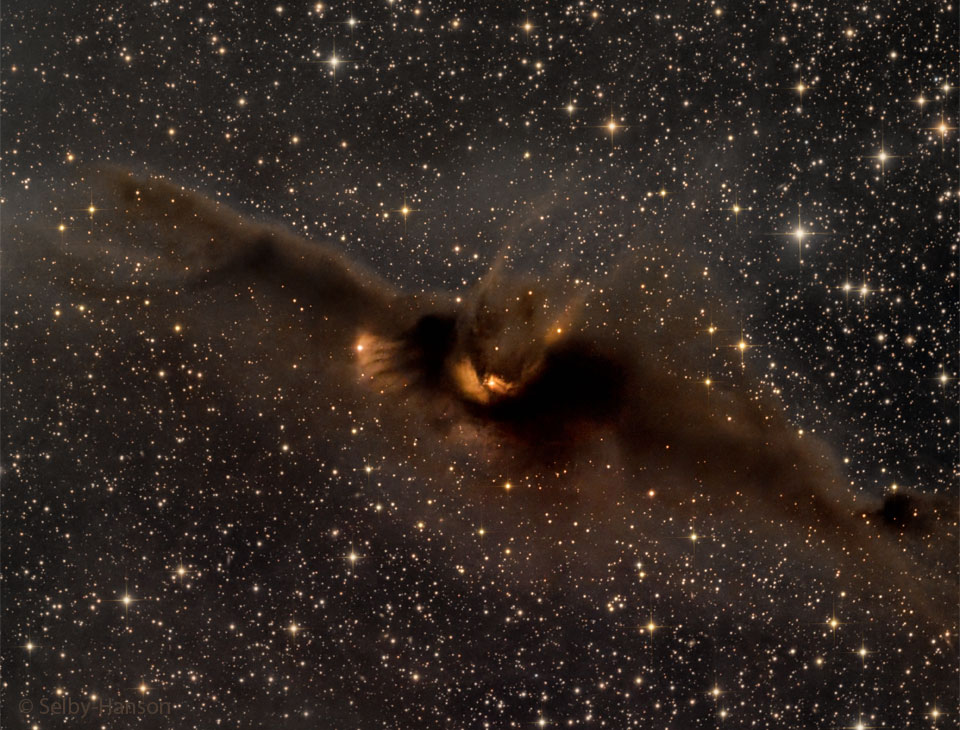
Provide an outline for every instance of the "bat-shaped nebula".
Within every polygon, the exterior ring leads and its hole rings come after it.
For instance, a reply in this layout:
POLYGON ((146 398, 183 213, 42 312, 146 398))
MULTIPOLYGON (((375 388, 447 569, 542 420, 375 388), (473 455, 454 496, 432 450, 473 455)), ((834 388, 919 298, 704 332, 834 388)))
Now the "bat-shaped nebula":
POLYGON ((706 327, 707 304, 717 319, 719 297, 702 302, 669 290, 670 280, 643 280, 627 262, 603 282, 524 275, 498 265, 467 293, 402 292, 328 244, 306 240, 276 226, 256 223, 226 207, 160 178, 142 179, 114 169, 96 175, 114 207, 103 248, 63 254, 77 263, 74 283, 115 297, 137 291, 152 294, 159 317, 191 321, 194 335, 233 354, 217 371, 255 401, 279 397, 321 430, 332 399, 378 423, 393 447, 440 481, 446 462, 470 460, 479 476, 459 489, 464 504, 507 499, 517 524, 544 513, 561 516, 539 530, 545 550, 570 538, 570 523, 598 525, 583 553, 603 562, 644 529, 644 520, 688 524, 734 524, 790 544, 800 566, 827 565, 840 584, 865 595, 884 596, 888 607, 943 622, 944 600, 926 579, 917 551, 953 540, 924 533, 924 513, 941 507, 903 493, 883 504, 851 497, 831 450, 791 424, 774 397, 752 382, 745 366, 736 382, 707 384, 689 363, 706 327), (510 494, 484 492, 493 482, 510 484, 510 494))

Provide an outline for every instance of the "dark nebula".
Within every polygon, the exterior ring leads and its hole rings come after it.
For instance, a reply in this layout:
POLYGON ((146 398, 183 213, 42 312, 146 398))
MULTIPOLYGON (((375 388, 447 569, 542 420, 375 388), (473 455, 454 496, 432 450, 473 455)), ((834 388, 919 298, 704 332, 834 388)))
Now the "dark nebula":
MULTIPOLYGON (((805 563, 826 560, 862 590, 880 595, 894 591, 910 597, 904 608, 939 622, 947 620, 951 599, 915 569, 921 556, 905 557, 883 526, 921 525, 919 504, 901 494, 866 509, 883 517, 872 524, 842 486, 833 455, 817 438, 800 438, 771 398, 760 398, 747 389, 711 388, 709 404, 702 384, 674 373, 674 364, 685 356, 681 333, 647 340, 653 322, 612 339, 586 319, 594 293, 565 300, 549 280, 532 280, 494 268, 465 300, 440 292, 408 296, 326 244, 300 238, 276 226, 257 223, 162 178, 138 178, 119 168, 91 173, 105 200, 117 202, 107 227, 114 231, 101 246, 57 252, 75 267, 66 285, 101 286, 111 298, 172 287, 177 293, 176 312, 219 312, 198 328, 218 327, 231 304, 248 297, 256 310, 244 320, 233 319, 227 336, 235 352, 261 354, 234 387, 256 391, 280 382, 298 389, 301 405, 317 411, 333 390, 356 391, 353 408, 363 407, 364 390, 380 393, 392 414, 386 436, 399 442, 411 433, 411 419, 424 418, 417 439, 438 444, 430 453, 482 454, 490 469, 553 476, 536 493, 526 511, 563 506, 581 519, 596 517, 615 524, 617 510, 638 511, 652 490, 656 503, 679 519, 690 520, 707 505, 712 518, 741 520, 755 530, 783 536, 805 563), (586 485, 582 467, 601 459, 616 465, 615 476, 598 488, 586 485), (109 281, 92 273, 105 259, 121 262, 129 274, 113 274, 109 281), (284 361, 306 358, 305 366, 289 371, 284 361), (298 374, 313 373, 312 386, 298 374)), ((606 294, 609 306, 640 312, 629 277, 595 287, 606 294)), ((672 293, 664 287, 657 298, 671 300, 672 293)))
POLYGON ((627 730, 956 728, 958 684, 958 291, 960 27, 955 3, 483 3, 400 0, 372 3, 12 2, 2 6, 0 177, 0 654, 0 727, 348 730, 627 730))

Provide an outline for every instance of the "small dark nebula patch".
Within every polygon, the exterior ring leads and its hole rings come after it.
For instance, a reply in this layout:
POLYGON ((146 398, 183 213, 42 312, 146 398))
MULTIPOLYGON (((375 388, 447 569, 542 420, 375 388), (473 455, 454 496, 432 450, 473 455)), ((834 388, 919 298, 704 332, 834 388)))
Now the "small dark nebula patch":
MULTIPOLYGON (((935 535, 936 526, 950 520, 955 524, 956 505, 947 498, 913 492, 898 492, 888 495, 878 509, 873 513, 884 526, 901 534, 916 537, 929 537, 935 535)), ((944 540, 939 540, 937 549, 942 549, 954 543, 944 540)), ((955 556, 948 559, 955 560, 955 556)))
POLYGON ((918 518, 915 502, 907 493, 896 493, 887 497, 878 511, 879 516, 888 525, 903 529, 915 525, 918 518))
POLYGON ((437 314, 428 314, 420 318, 401 338, 403 360, 401 366, 407 374, 411 375, 414 382, 430 388, 449 387, 450 382, 446 374, 446 364, 453 349, 456 339, 456 319, 453 315, 437 314))
POLYGON ((549 435, 556 437, 585 422, 612 425, 618 418, 627 394, 628 368, 617 356, 604 352, 594 343, 573 340, 548 349, 541 369, 529 382, 522 385, 514 395, 493 402, 486 409, 489 418, 498 424, 534 437, 549 435))

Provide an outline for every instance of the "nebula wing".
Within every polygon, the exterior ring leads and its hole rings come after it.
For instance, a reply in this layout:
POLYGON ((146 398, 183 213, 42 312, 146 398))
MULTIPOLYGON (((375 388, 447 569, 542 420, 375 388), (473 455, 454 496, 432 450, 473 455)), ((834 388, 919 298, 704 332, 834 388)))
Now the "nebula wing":
POLYGON ((179 280, 190 289, 226 287, 238 291, 256 291, 258 296, 297 305, 296 309, 311 312, 323 329, 352 338, 358 330, 392 330, 399 318, 398 292, 373 272, 351 261, 330 244, 313 242, 275 226, 258 223, 219 203, 160 178, 142 179, 120 170, 107 170, 101 176, 111 200, 115 200, 127 241, 156 255, 153 280, 171 284, 179 280))

